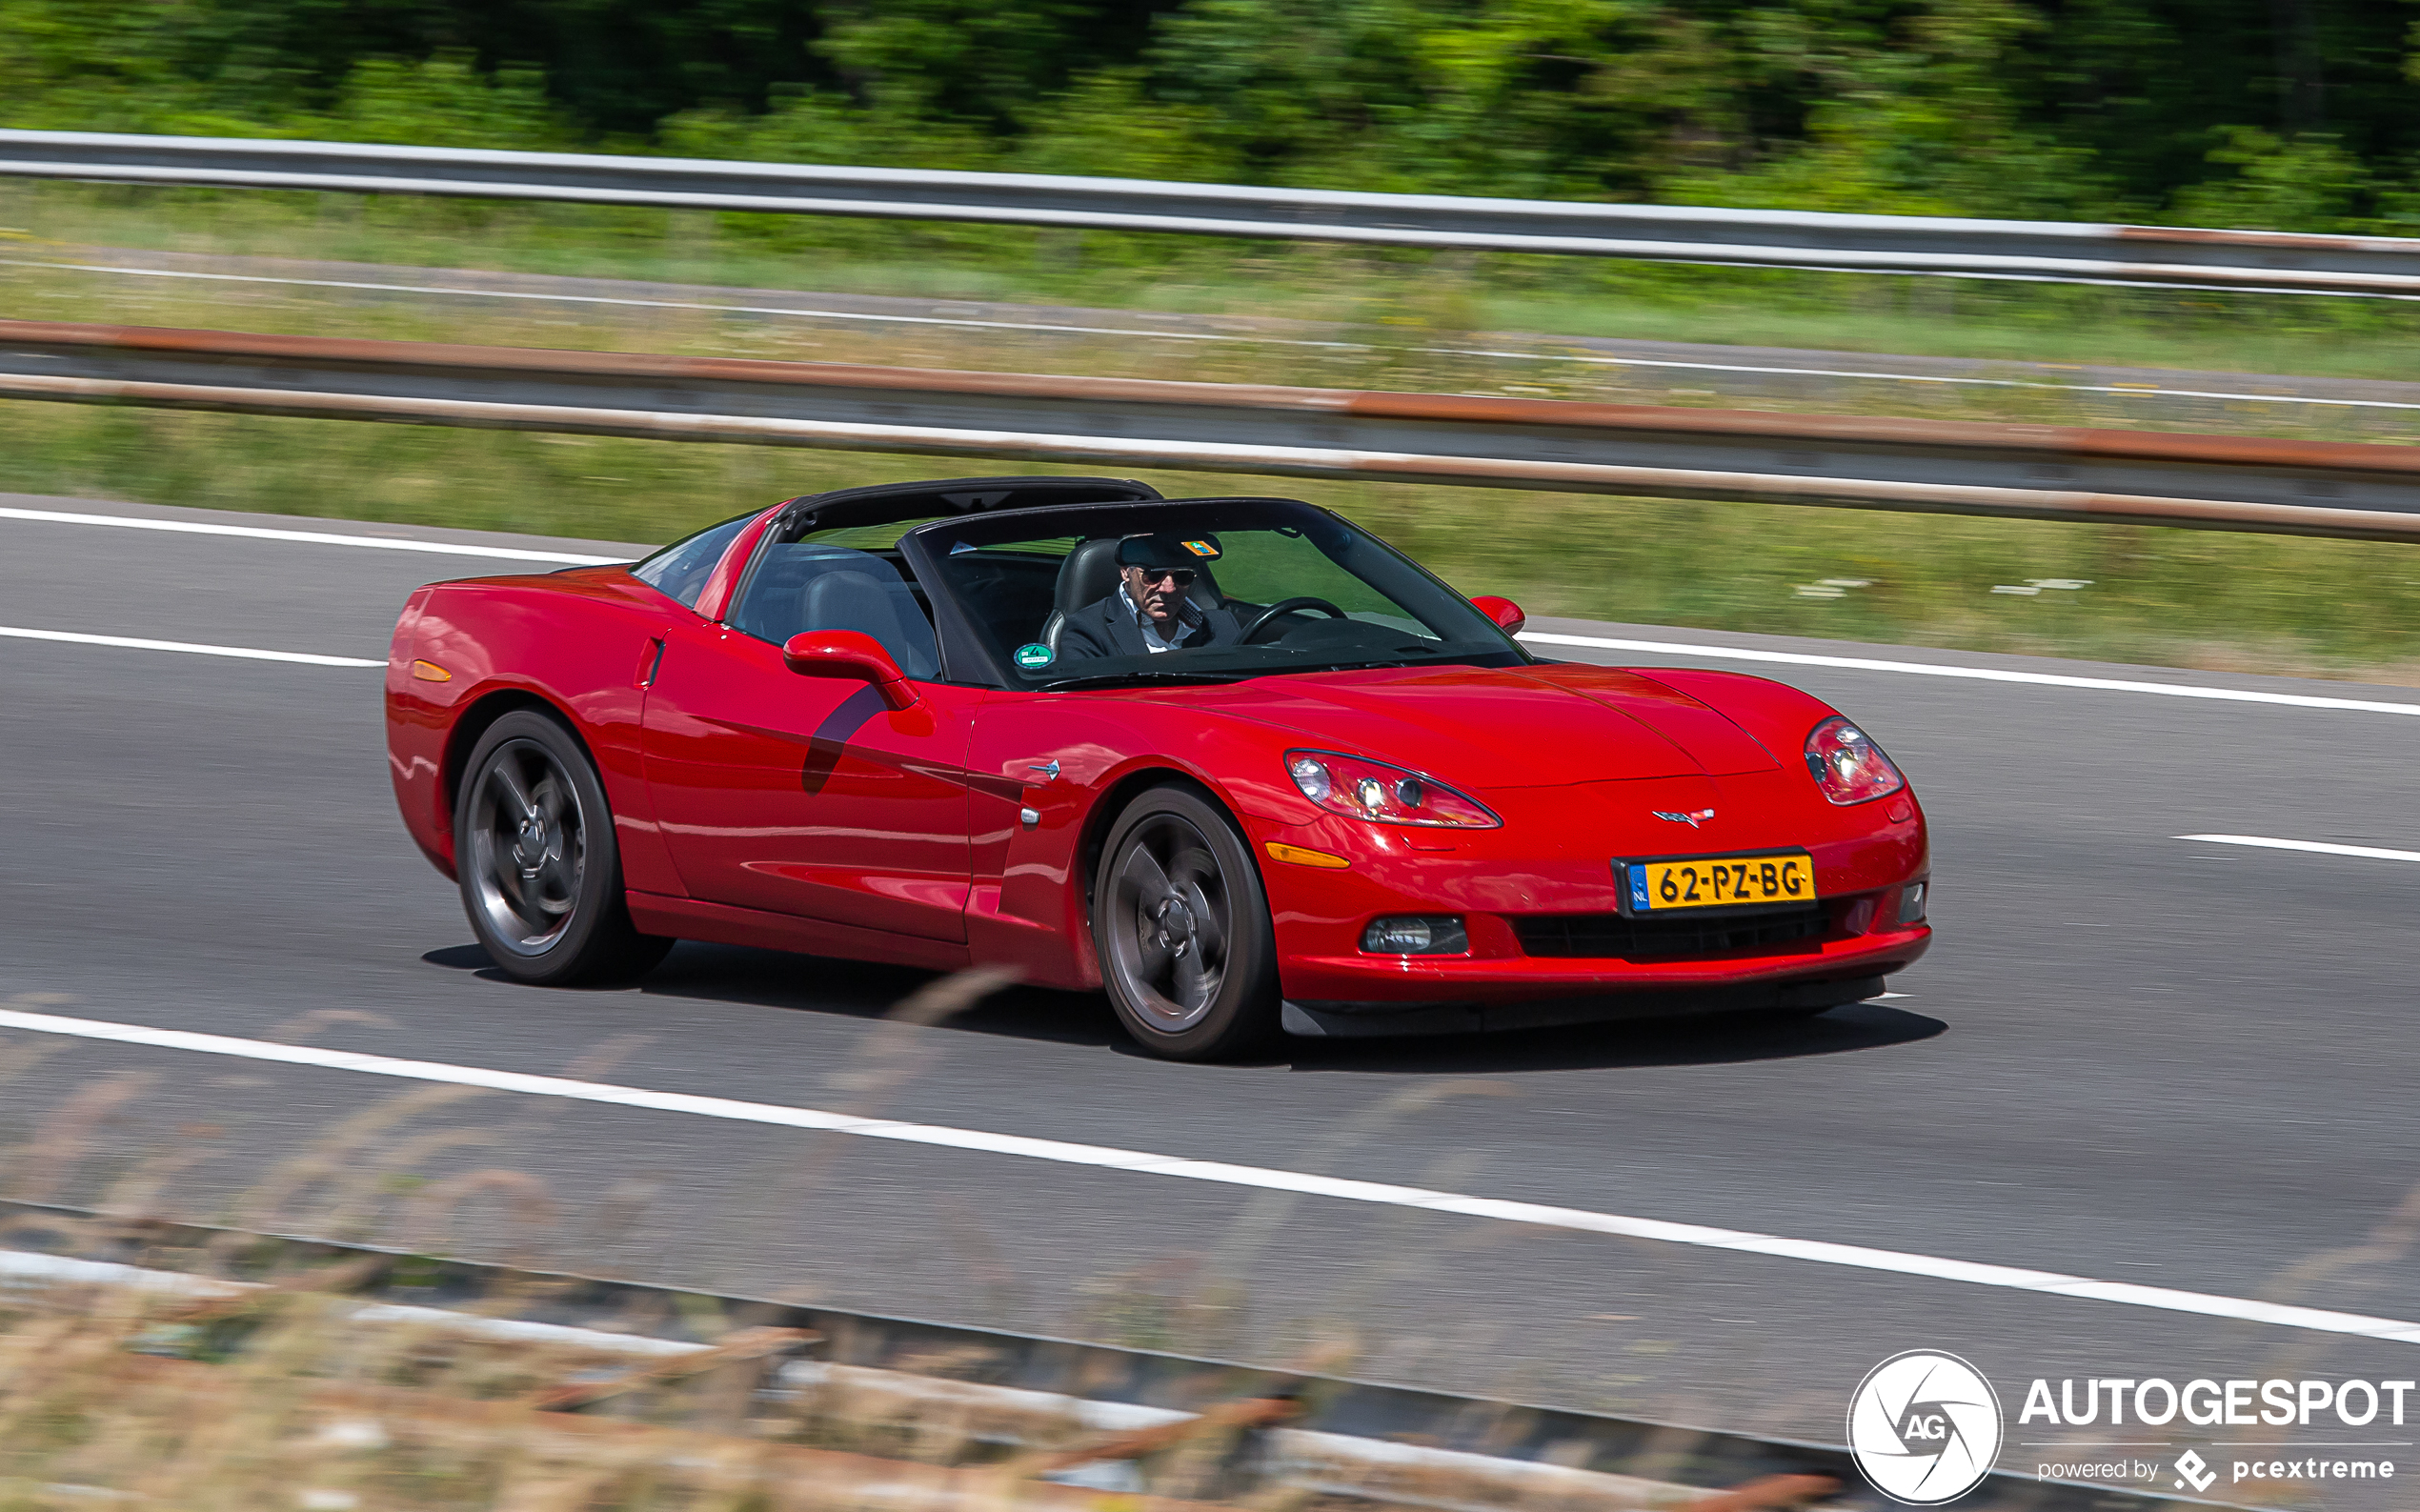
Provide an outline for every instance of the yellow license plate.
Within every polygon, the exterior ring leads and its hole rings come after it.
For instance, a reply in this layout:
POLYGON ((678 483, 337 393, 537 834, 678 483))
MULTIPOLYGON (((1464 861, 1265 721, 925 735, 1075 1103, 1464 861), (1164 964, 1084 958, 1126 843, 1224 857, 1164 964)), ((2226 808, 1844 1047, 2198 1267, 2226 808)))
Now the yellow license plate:
POLYGON ((1757 855, 1687 858, 1625 863, 1629 903, 1633 913, 1664 912, 1689 908, 1811 902, 1816 897, 1810 855, 1803 851, 1757 855))

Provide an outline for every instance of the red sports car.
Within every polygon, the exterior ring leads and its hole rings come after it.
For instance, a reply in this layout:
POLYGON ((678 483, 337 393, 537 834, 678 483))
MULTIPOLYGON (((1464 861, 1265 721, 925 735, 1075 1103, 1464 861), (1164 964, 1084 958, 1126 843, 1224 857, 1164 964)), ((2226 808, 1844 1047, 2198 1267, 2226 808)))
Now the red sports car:
POLYGON ((434 584, 412 595, 395 629, 386 693, 393 777, 412 837, 460 887, 474 931, 503 971, 534 983, 600 980, 647 971, 679 937, 943 969, 1004 963, 1039 985, 1105 992, 1129 1031, 1159 1055, 1226 1056, 1274 1037, 1431 1033, 1709 1011, 1810 1013, 1868 997, 1927 948, 1926 822, 1900 771, 1850 721, 1798 689, 1723 671, 1631 671, 1538 659, 1513 638, 1522 612, 1505 599, 1470 600, 1334 513, 1277 497, 1165 499, 1139 482, 1020 476, 878 487, 807 496, 705 530, 635 564, 434 584))

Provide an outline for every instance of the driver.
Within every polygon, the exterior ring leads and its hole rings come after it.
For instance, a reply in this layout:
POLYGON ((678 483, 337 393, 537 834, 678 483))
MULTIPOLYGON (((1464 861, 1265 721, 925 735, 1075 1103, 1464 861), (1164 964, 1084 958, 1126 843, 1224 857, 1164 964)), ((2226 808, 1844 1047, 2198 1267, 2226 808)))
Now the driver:
POLYGON ((1173 534, 1130 535, 1119 542, 1116 558, 1120 570, 1119 587, 1106 597, 1068 613, 1061 634, 1059 655, 1079 657, 1137 656, 1182 649, 1236 643, 1241 630, 1234 615, 1223 608, 1198 601, 1187 592, 1200 575, 1200 560, 1218 554, 1215 542, 1181 540, 1173 534))

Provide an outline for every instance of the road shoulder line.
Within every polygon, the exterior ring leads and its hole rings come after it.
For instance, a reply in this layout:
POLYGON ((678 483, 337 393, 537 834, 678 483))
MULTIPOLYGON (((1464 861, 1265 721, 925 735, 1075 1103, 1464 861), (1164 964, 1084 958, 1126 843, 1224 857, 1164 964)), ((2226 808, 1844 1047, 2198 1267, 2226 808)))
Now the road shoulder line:
POLYGON ((2220 834, 2194 834, 2174 837, 2177 840, 2405 862, 2420 862, 2420 852, 2329 842, 2307 841, 2274 837, 2220 834))
POLYGON ((1773 651, 1703 643, 1685 643, 1523 631, 1517 638, 1533 643, 1788 665, 1809 666, 2095 691, 2117 692, 2208 700, 2420 716, 2420 704, 2289 694, 1929 663, 1773 651))
POLYGON ((0 626, 0 637, 118 648, 202 655, 246 659, 348 668, 382 668, 388 664, 383 660, 126 636, 0 626))
POLYGON ((218 524, 209 522, 0 507, 0 519, 131 529, 290 542, 570 565, 606 565, 626 558, 393 537, 218 524))

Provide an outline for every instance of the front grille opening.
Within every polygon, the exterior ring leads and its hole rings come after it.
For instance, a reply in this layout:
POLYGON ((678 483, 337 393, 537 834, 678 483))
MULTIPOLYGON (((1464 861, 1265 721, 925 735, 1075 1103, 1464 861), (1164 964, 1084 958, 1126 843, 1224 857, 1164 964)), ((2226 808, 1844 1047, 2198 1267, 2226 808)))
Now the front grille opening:
POLYGON ((1627 918, 1616 914, 1514 916, 1510 921, 1526 956, 1553 958, 1597 958, 1645 960, 1705 958, 1744 952, 1768 952, 1780 947, 1815 941, 1825 930, 1825 913, 1821 905, 1787 912, 1717 917, 1627 918))

